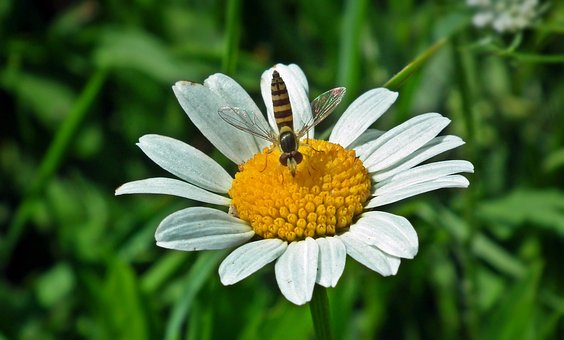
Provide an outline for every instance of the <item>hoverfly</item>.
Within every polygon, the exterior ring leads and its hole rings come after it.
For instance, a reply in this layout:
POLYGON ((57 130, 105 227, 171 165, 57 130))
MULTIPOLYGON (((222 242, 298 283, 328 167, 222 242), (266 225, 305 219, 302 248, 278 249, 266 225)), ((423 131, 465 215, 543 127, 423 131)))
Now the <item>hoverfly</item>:
POLYGON ((220 109, 218 113, 223 120, 236 128, 271 142, 280 149, 281 153, 279 160, 281 164, 288 167, 292 175, 295 176, 297 165, 303 160, 303 156, 299 151, 299 140, 308 133, 307 132, 326 118, 335 108, 341 101, 346 91, 345 87, 338 87, 330 90, 320 95, 311 102, 312 116, 297 132, 293 131, 293 114, 286 85, 278 72, 274 70, 272 75, 271 90, 274 114, 279 133, 276 133, 272 128, 264 119, 260 119, 254 114, 240 108, 232 107, 224 107, 220 109))

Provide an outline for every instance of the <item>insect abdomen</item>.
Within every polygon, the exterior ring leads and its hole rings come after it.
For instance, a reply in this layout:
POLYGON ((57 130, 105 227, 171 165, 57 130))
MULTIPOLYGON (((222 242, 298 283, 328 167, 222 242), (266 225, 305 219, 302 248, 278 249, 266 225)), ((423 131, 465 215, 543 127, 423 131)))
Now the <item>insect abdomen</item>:
POLYGON ((292 111, 287 89, 284 82, 277 71, 273 71, 273 77, 271 85, 271 89, 273 105, 274 114, 275 120, 279 130, 286 126, 293 130, 293 118, 292 111))

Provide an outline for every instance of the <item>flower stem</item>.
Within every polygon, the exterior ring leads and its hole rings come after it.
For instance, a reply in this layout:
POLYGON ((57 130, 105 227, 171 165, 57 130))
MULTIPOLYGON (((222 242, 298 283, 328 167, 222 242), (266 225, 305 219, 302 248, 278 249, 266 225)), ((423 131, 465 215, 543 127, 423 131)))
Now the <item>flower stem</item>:
POLYGON ((330 313, 327 294, 327 290, 324 286, 316 285, 314 289, 312 299, 309 305, 317 340, 331 340, 330 313))
POLYGON ((448 40, 447 38, 442 38, 418 56, 384 84, 383 87, 393 90, 399 89, 405 80, 406 80, 413 74, 417 71, 434 55, 445 45, 448 40))

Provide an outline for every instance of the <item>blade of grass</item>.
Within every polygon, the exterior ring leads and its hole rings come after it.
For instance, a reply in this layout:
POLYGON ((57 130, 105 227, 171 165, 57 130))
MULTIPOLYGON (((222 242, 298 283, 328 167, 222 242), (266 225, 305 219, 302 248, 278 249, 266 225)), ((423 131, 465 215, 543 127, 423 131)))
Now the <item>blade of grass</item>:
POLYGON ((189 257, 188 257, 186 252, 170 252, 158 260, 141 278, 141 287, 144 292, 152 293, 158 290, 175 271, 183 265, 189 257))
POLYGON ((238 53, 238 48, 240 36, 240 7, 241 9, 240 0, 229 0, 226 7, 226 17, 225 48, 222 60, 222 69, 225 74, 233 74, 236 68, 238 53))
MULTIPOLYGON (((472 261, 472 243, 479 231, 480 226, 476 214, 476 203, 479 195, 476 190, 480 187, 478 176, 469 176, 472 184, 464 196, 464 217, 469 230, 469 237, 461 245, 458 250, 461 261, 461 275, 467 282, 460 280, 459 285, 461 293, 461 299, 464 303, 464 309, 462 323, 464 331, 468 338, 475 338, 478 330, 478 312, 476 304, 473 298, 477 285, 476 262, 472 261)), ((468 159, 472 161, 479 171, 480 167, 477 150, 475 116, 473 104, 475 102, 476 92, 474 88, 476 71, 474 60, 467 50, 459 48, 467 44, 465 35, 458 35, 453 38, 452 48, 456 79, 461 98, 462 112, 466 133, 464 140, 466 141, 465 150, 468 159)))
POLYGON ((190 311, 193 302, 197 294, 212 273, 218 263, 225 255, 225 251, 215 251, 200 254, 186 277, 185 284, 185 290, 182 296, 176 305, 175 305, 167 324, 165 336, 165 340, 176 340, 181 338, 180 334, 183 323, 186 319, 190 311))
POLYGON ((31 215, 33 203, 41 193, 45 185, 48 181, 58 169, 72 139, 101 89, 107 76, 107 71, 104 69, 98 69, 90 78, 62 124, 48 148, 46 154, 42 160, 36 175, 27 190, 22 201, 16 210, 6 236, 0 248, 0 267, 4 267, 9 261, 13 249, 22 234, 28 220, 31 215))
POLYGON ((341 39, 340 39, 337 83, 347 88, 348 94, 347 98, 355 98, 359 88, 360 68, 360 47, 361 33, 365 20, 367 9, 367 0, 348 0, 345 5, 344 14, 341 30, 341 39))

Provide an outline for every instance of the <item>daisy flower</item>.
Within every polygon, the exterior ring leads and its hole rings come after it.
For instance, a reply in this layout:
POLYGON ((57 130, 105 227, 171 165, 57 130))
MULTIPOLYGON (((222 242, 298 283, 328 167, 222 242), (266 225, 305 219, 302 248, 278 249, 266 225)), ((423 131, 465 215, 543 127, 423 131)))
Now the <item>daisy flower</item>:
POLYGON ((294 131, 298 131, 312 119, 312 107, 308 99, 308 82, 299 66, 278 64, 263 73, 261 80, 261 91, 267 110, 268 122, 251 98, 238 83, 226 75, 215 74, 206 79, 203 84, 179 81, 172 88, 180 104, 191 120, 215 147, 239 167, 234 178, 215 161, 199 150, 176 139, 158 135, 144 135, 137 144, 150 159, 178 178, 152 178, 126 183, 116 190, 117 195, 139 193, 168 194, 223 207, 219 209, 200 206, 183 209, 168 216, 158 226, 155 237, 159 247, 188 251, 235 248, 219 266, 219 275, 223 285, 231 285, 249 276, 273 261, 277 283, 283 295, 294 304, 300 305, 310 301, 315 283, 327 287, 335 287, 343 272, 347 255, 383 276, 396 275, 402 258, 411 260, 418 252, 418 238, 413 226, 404 217, 381 211, 377 208, 415 195, 441 188, 469 186, 468 180, 457 173, 473 171, 473 164, 463 160, 441 161, 420 165, 434 156, 464 144, 460 138, 452 135, 437 136, 451 121, 437 113, 428 113, 417 116, 388 131, 368 129, 395 101, 398 94, 382 87, 365 92, 348 107, 333 129, 328 141, 313 139, 313 128, 304 135, 298 148, 303 157, 294 174, 279 162, 280 150, 269 142, 250 133, 235 128, 220 117, 219 112, 227 107, 243 109, 258 126, 267 127, 278 134, 274 117, 271 84, 275 69, 285 82, 293 113, 294 131))

